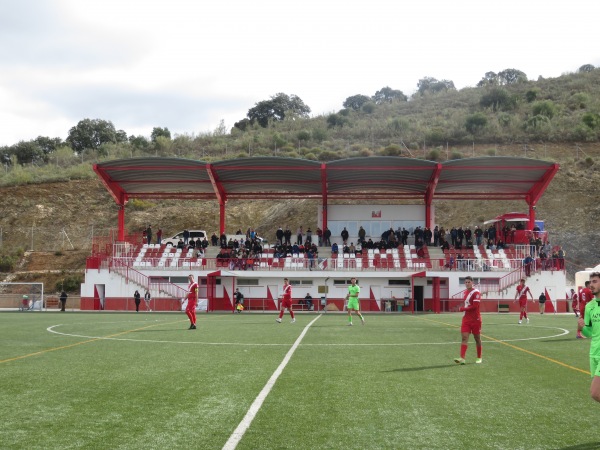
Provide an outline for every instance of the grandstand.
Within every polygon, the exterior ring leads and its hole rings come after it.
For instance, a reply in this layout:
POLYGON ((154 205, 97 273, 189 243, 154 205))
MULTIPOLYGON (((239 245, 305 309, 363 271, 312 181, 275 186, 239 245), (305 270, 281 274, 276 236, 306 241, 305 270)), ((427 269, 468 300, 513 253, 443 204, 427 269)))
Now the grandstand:
MULTIPOLYGON (((462 280, 468 274, 474 277, 484 294, 485 311, 501 311, 514 296, 514 287, 523 274, 523 256, 529 253, 529 246, 514 243, 496 251, 480 245, 443 251, 438 247, 421 245, 411 237, 407 245, 395 245, 391 248, 363 248, 361 253, 332 253, 330 248, 320 247, 314 259, 301 252, 276 256, 274 244, 262 242, 262 252, 248 259, 219 254, 220 248, 209 246, 201 257, 192 250, 143 242, 138 236, 125 236, 124 219, 126 199, 138 197, 215 199, 221 206, 221 233, 225 233, 225 201, 229 198, 321 198, 316 220, 323 229, 329 226, 334 231, 349 225, 350 239, 356 242, 358 225, 364 225, 377 243, 382 229, 419 226, 433 228, 435 220, 434 198, 459 200, 479 197, 526 201, 529 206, 529 224, 535 224, 535 205, 558 169, 556 164, 521 158, 475 158, 441 164, 420 160, 387 157, 383 158, 358 158, 325 164, 282 158, 249 158, 211 164, 170 158, 135 159, 110 162, 95 166, 95 170, 120 206, 117 239, 94 243, 94 253, 88 260, 85 280, 81 290, 81 309, 133 310, 133 293, 136 289, 149 290, 155 303, 153 310, 178 310, 185 291, 189 272, 198 278, 202 303, 208 311, 234 311, 233 291, 238 287, 253 310, 276 311, 283 278, 289 278, 296 298, 301 299, 308 293, 317 300, 316 311, 344 310, 344 299, 350 278, 356 276, 361 286, 361 308, 366 311, 385 311, 385 301, 394 300, 395 312, 440 312, 452 310, 463 289, 462 280), (376 205, 377 198, 422 198, 424 205, 376 205), (328 205, 333 198, 370 199, 368 204, 328 205)), ((566 281, 563 268, 534 261, 528 284, 536 295, 545 291, 549 311, 566 310, 564 296, 566 281)))

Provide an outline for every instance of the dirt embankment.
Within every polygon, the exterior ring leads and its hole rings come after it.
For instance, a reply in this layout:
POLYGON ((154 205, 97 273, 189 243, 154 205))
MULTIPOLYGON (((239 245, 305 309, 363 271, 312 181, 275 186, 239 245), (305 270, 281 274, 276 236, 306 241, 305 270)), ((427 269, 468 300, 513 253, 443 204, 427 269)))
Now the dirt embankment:
MULTIPOLYGON (((60 278, 75 271, 83 275, 85 259, 91 252, 91 236, 106 233, 117 225, 117 209, 114 201, 100 182, 94 179, 0 188, 0 237, 1 249, 5 254, 15 248, 29 250, 33 244, 35 252, 27 254, 10 277, 14 280, 44 281, 53 287, 60 278)), ((544 220, 553 244, 563 246, 570 264, 568 268, 570 273, 600 263, 600 250, 595 244, 600 216, 600 204, 598 190, 600 183, 600 162, 567 159, 561 163, 560 170, 537 205, 537 218, 544 220)), ((278 226, 288 226, 294 231, 299 226, 316 228, 318 203, 313 200, 284 200, 278 201, 230 201, 227 206, 227 231, 233 233, 239 228, 245 230, 252 225, 260 234, 272 240, 278 226)), ((126 226, 129 231, 140 231, 148 224, 152 224, 154 229, 161 227, 166 235, 187 228, 198 228, 207 230, 209 234, 218 230, 219 208, 215 202, 204 201, 192 202, 155 200, 142 202, 134 207, 128 206, 126 212, 126 226), (190 213, 198 218, 193 223, 189 221, 190 213)), ((483 221, 509 211, 527 212, 527 204, 519 201, 462 201, 435 201, 436 222, 446 227, 482 225, 483 221)), ((8 274, 0 274, 0 278, 6 279, 8 274)))

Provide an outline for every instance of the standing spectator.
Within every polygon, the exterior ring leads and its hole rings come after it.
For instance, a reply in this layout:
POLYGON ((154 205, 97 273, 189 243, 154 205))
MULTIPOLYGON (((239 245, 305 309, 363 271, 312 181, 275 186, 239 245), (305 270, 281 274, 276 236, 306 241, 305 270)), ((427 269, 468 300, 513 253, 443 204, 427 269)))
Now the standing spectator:
POLYGON ((565 268, 564 262, 565 254, 564 250, 563 250, 562 246, 560 246, 557 253, 558 269, 559 270, 564 270, 565 268))
POLYGON ((60 298, 60 311, 65 311, 66 304, 67 298, 68 296, 64 289, 60 295, 59 300, 60 298))
POLYGON ((316 232, 318 239, 318 245, 319 247, 323 245, 323 231, 318 227, 317 226, 316 232))
POLYGON ((283 292, 281 296, 280 309, 279 315, 275 322, 281 323, 286 307, 289 312, 292 319, 290 323, 295 323, 295 318, 294 313, 292 309, 292 288, 289 282, 288 278, 284 278, 283 292))
POLYGON ((360 311, 360 303, 359 298, 360 290, 360 286, 356 284, 356 278, 353 277, 351 280, 351 284, 348 288, 348 294, 346 295, 348 316, 348 326, 352 326, 352 312, 355 311, 360 318, 363 325, 365 324, 365 320, 360 311))
POLYGON ((303 233, 303 228, 301 225, 297 230, 297 242, 300 246, 303 242, 303 237, 304 231, 303 233))
POLYGON ((349 239, 349 234, 346 228, 347 227, 344 227, 341 233, 342 241, 343 239, 343 244, 346 245, 347 243, 348 237, 349 239))
POLYGON ((162 229, 159 227, 156 234, 157 242, 158 245, 161 245, 162 241, 162 229))
POLYGON ((190 235, 189 230, 185 229, 184 228, 183 235, 183 241, 185 246, 189 245, 188 244, 189 239, 190 235))
POLYGON ((305 244, 312 244, 312 231, 310 227, 309 227, 306 232, 306 235, 305 244))
POLYGON ((476 245, 479 246, 482 244, 483 232, 483 230, 477 226, 476 225, 474 232, 474 233, 476 240, 476 245))
POLYGON ((149 224, 146 230, 146 240, 147 244, 151 244, 152 242, 152 232, 151 225, 149 224))
POLYGON ((242 310, 238 309, 238 305, 241 304, 242 304, 243 307, 244 299, 244 297, 242 293, 239 290, 239 288, 236 288, 236 290, 234 294, 235 300, 235 308, 234 313, 236 310, 239 314, 241 311, 242 310))
POLYGON ((361 243, 365 241, 366 235, 366 231, 361 225, 358 232, 359 242, 361 242, 361 243))
POLYGON ((288 228, 287 226, 284 232, 285 244, 286 245, 291 245, 291 231, 288 226, 288 228))
POLYGON ((534 262, 533 258, 529 255, 523 260, 523 265, 526 278, 531 276, 531 270, 533 262, 534 262))
POLYGON ((331 239, 331 232, 328 227, 326 227, 323 233, 323 240, 324 238, 323 245, 327 247, 328 247, 332 245, 331 242, 330 237, 331 239))
POLYGON ((480 312, 480 302, 481 298, 479 290, 473 287, 473 280, 471 276, 467 276, 464 281, 466 289, 464 295, 464 305, 459 308, 460 311, 465 313, 462 320, 461 331, 461 338, 460 357, 454 359, 455 363, 464 365, 466 353, 468 346, 469 335, 472 333, 476 344, 477 358, 475 362, 477 364, 482 363, 482 345, 480 335, 482 322, 480 312))
POLYGON ((215 232, 213 233, 211 237, 211 245, 213 246, 217 246, 219 242, 219 239, 215 232))
POLYGON ((282 245, 283 243, 284 232, 282 228, 280 226, 276 232, 276 236, 277 244, 278 244, 282 245))
POLYGON ((540 314, 544 315, 545 307, 546 297, 544 292, 542 292, 539 297, 538 300, 539 304, 539 308, 540 314))
POLYGON ((152 311, 150 307, 151 299, 151 295, 149 291, 150 290, 146 290, 144 297, 145 305, 146 305, 147 311, 151 312, 152 311))
POLYGON ((600 272, 594 272, 590 274, 589 286, 590 291, 594 296, 596 301, 590 301, 586 306, 584 313, 584 317, 580 317, 578 321, 578 328, 584 336, 592 339, 590 347, 590 371, 592 378, 592 383, 590 389, 591 396, 595 401, 600 402, 600 272))
POLYGON ((516 288, 515 298, 514 302, 519 301, 520 311, 520 317, 518 323, 521 324, 524 317, 528 325, 529 319, 527 315, 527 293, 530 296, 532 301, 534 300, 531 291, 528 286, 524 285, 526 280, 522 278, 516 288))
POLYGON ((198 297, 198 285, 194 279, 194 277, 191 273, 188 277, 189 282, 188 289, 188 294, 186 310, 186 314, 190 321, 190 325, 189 330, 196 329, 196 309, 198 297))
POLYGON ((141 296, 138 290, 136 290, 134 294, 134 300, 135 304, 136 312, 139 312, 139 307, 141 300, 141 296))

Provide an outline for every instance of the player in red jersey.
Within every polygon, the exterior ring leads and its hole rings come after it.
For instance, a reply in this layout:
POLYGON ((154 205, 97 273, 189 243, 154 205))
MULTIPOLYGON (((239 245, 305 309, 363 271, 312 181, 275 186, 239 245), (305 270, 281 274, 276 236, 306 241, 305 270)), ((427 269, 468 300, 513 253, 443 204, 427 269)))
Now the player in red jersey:
POLYGON ((189 282, 188 289, 188 296, 187 301, 186 314, 191 322, 189 329, 196 329, 196 309, 198 297, 198 285, 196 281, 195 282, 194 277, 191 273, 188 277, 189 282))
POLYGON ((280 312, 278 318, 275 320, 280 324, 286 308, 289 310, 291 318, 292 318, 291 323, 295 323, 295 318, 294 313, 292 309, 292 288, 287 278, 284 279, 283 293, 281 297, 280 308, 280 312))
POLYGON ((477 352, 476 364, 482 363, 482 347, 480 335, 482 322, 480 312, 480 302, 481 298, 480 291, 473 287, 473 277, 467 276, 464 281, 466 289, 464 296, 464 305, 459 308, 459 311, 464 311, 464 315, 462 319, 461 332, 461 338, 460 357, 453 360, 458 364, 464 365, 466 353, 468 346, 469 335, 472 334, 475 340, 477 352))
MULTIPOLYGON (((580 313, 579 304, 579 298, 574 289, 571 289, 571 291, 572 309, 576 317, 579 317, 580 313)), ((581 292, 581 288, 579 291, 581 292)))
POLYGON ((521 307, 519 322, 517 323, 521 324, 524 317, 527 323, 529 323, 529 318, 528 318, 526 309, 527 307, 527 293, 530 296, 532 301, 534 300, 531 292, 528 286, 525 285, 525 280, 526 279, 522 278, 516 288, 515 301, 516 302, 518 298, 520 309, 521 307))
MULTIPOLYGON (((579 298, 579 307, 580 317, 583 317, 585 312, 586 304, 592 300, 593 295, 590 289, 590 282, 589 280, 585 282, 585 287, 580 291, 579 298)), ((576 338, 580 339, 585 339, 585 338, 578 329, 576 338)))

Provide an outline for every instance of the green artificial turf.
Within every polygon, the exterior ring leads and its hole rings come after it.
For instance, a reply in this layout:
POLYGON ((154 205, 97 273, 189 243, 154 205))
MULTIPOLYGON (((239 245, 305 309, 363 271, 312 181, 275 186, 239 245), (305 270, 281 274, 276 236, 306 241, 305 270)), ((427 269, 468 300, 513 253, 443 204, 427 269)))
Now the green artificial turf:
POLYGON ((453 358, 459 355, 460 315, 366 315, 365 327, 355 318, 351 328, 343 314, 299 314, 294 325, 287 314, 280 325, 271 314, 212 314, 199 316, 197 330, 187 330, 188 322, 183 314, 0 312, 0 372, 2 376, 0 447, 58 449, 85 448, 146 449, 187 448, 221 449, 295 343, 299 344, 240 439, 238 449, 376 449, 580 449, 600 447, 600 439, 590 439, 600 408, 589 396, 589 341, 575 339, 575 317, 568 315, 533 315, 530 325, 518 325, 515 315, 499 314, 483 316, 483 364, 475 365, 475 346, 471 337, 465 366, 454 365, 453 358))

